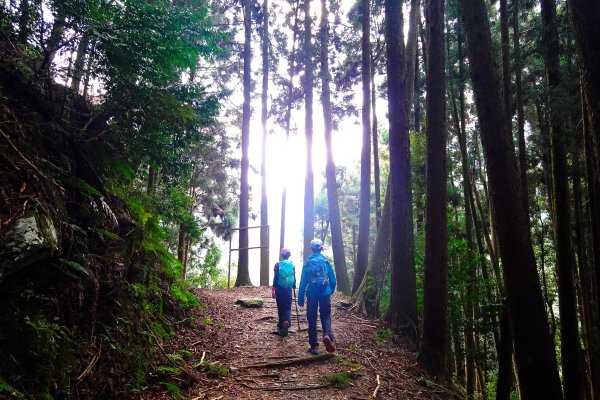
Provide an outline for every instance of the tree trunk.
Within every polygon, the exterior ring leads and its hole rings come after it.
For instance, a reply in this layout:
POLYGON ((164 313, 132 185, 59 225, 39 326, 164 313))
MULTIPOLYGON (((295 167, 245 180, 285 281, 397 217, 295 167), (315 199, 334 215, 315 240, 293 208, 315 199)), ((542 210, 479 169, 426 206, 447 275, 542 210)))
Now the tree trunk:
POLYGON ((371 259, 366 273, 359 289, 353 293, 352 299, 353 303, 357 304, 357 311, 368 315, 379 316, 379 308, 381 292, 384 282, 388 264, 390 251, 389 245, 390 217, 391 209, 390 211, 389 178, 384 203, 381 222, 372 252, 371 259))
POLYGON ((361 73, 362 85, 362 138, 360 194, 359 225, 357 255, 357 260, 353 282, 352 291, 355 292, 360 285, 367 269, 369 248, 371 189, 371 158, 370 105, 370 83, 371 79, 370 64, 370 0, 361 0, 362 17, 361 15, 362 29, 361 47, 362 55, 361 73))
MULTIPOLYGON (((390 228, 390 217, 391 213, 390 206, 390 179, 388 175, 388 181, 382 214, 382 222, 378 230, 370 262, 360 288, 353 295, 352 301, 358 305, 358 311, 371 315, 379 315, 379 302, 381 289, 383 285, 389 258, 390 228)), ((406 51, 408 55, 406 59, 406 67, 410 68, 407 72, 406 76, 407 88, 406 107, 412 103, 412 95, 414 87, 415 69, 408 66, 413 65, 416 59, 417 43, 417 23, 419 14, 419 0, 411 0, 411 9, 409 17, 410 23, 408 34, 409 38, 406 51)))
POLYGON ((598 352, 596 349, 598 340, 593 334, 595 327, 599 326, 598 315, 594 302, 592 300, 592 284, 590 264, 588 256, 588 250, 584 230, 585 222, 583 206, 583 191, 581 185, 581 178, 579 156, 573 156, 573 164, 572 175, 574 198, 574 210, 578 272, 579 279, 581 320, 583 341, 585 349, 585 358, 587 366, 587 377, 586 381, 587 391, 586 398, 593 399, 594 393, 600 394, 599 389, 597 386, 600 380, 600 360, 598 352))
POLYGON ((312 53, 311 30, 310 0, 304 0, 304 50, 305 72, 304 80, 305 98, 305 127, 306 149, 306 166, 305 181, 304 204, 304 240, 303 257, 306 258, 311 254, 310 243, 314 236, 314 181, 312 161, 313 139, 313 68, 312 53))
POLYGON ((447 327, 447 276, 448 272, 447 257, 447 180, 446 157, 445 62, 444 39, 444 0, 427 0, 426 7, 427 39, 428 61, 426 75, 426 90, 427 94, 426 109, 428 120, 426 131, 427 141, 426 177, 425 244, 423 301, 424 302, 423 321, 423 332, 419 360, 420 364, 433 376, 446 381, 446 351, 448 338, 447 327))
POLYGON ((79 90, 82 78, 86 54, 89 42, 89 37, 86 33, 81 38, 77 48, 76 57, 74 64, 72 77, 71 82, 71 88, 75 93, 79 93, 79 90))
POLYGON ((416 280, 414 258, 414 233, 413 228, 409 133, 407 105, 406 69, 404 57, 402 11, 402 2, 398 0, 385 0, 385 27, 387 63, 389 128, 391 224, 390 239, 392 267, 390 305, 388 319, 394 329, 403 333, 411 339, 417 339, 416 280))
POLYGON ((152 196, 155 192, 157 183, 158 173, 157 169, 151 165, 148 168, 148 174, 147 193, 152 196))
POLYGON ((185 224, 180 222, 179 227, 178 243, 177 250, 177 258, 183 266, 183 264, 185 256, 185 247, 186 237, 185 224))
POLYGON ((503 106, 508 126, 508 131, 512 139, 512 118, 511 111, 510 88, 510 66, 509 59, 510 55, 509 42, 509 32, 507 0, 499 0, 501 33, 502 71, 503 93, 503 106))
POLYGON ((330 94, 330 74, 328 60, 328 10, 326 0, 321 0, 320 46, 321 75, 322 87, 322 98, 324 125, 324 132, 326 148, 326 184, 333 253, 334 257, 334 264, 338 286, 338 290, 345 294, 349 295, 351 291, 346 265, 345 253, 342 234, 340 213, 338 199, 335 165, 333 157, 332 140, 332 116, 330 94))
POLYGON ((375 198, 375 204, 376 226, 378 230, 381 223, 381 215, 382 211, 381 206, 381 191, 380 172, 379 149, 378 128, 377 124, 376 103, 376 86, 375 82, 376 66, 376 61, 372 57, 371 72, 371 94, 372 116, 373 163, 373 167, 375 198))
POLYGON ((251 47, 251 2, 247 0, 244 4, 244 33, 245 37, 243 55, 243 87, 244 96, 243 105, 241 145, 242 149, 240 187, 239 235, 238 266, 237 276, 235 286, 239 286, 250 285, 248 246, 249 246, 248 232, 249 210, 249 186, 248 181, 249 159, 250 126, 251 110, 250 100, 251 90, 251 60, 252 56, 251 47))
POLYGON ((583 269, 581 275, 583 280, 590 280, 586 286, 589 291, 590 305, 589 309, 590 319, 588 323, 590 335, 587 341, 588 345, 589 360, 592 390, 592 398, 597 398, 600 394, 600 336, 595 331, 600 324, 600 317, 599 312, 600 305, 595 295, 594 286, 597 291, 600 286, 596 286, 594 280, 594 266, 597 266, 600 261, 600 225, 599 216, 597 212, 598 186, 596 182, 598 178, 597 172, 593 167, 593 156, 591 146, 591 136, 586 97, 582 92, 581 98, 582 102, 582 125, 586 164, 587 191, 589 208, 589 220, 591 236, 590 266, 583 269))
POLYGON ((498 234, 510 315, 513 332, 519 379, 524 399, 563 399, 553 345, 549 332, 530 237, 527 226, 527 218, 521 199, 520 179, 517 173, 517 164, 504 115, 492 56, 489 23, 484 2, 480 0, 460 0, 459 3, 466 33, 471 65, 471 74, 481 130, 482 142, 486 158, 490 194, 493 205, 495 230, 498 234))
MULTIPOLYGON (((593 0, 569 0, 568 5, 574 28, 576 42, 582 69, 582 80, 590 123, 590 144, 593 155, 593 166, 597 175, 600 170, 600 46, 597 46, 600 42, 600 2, 593 0)), ((600 293, 600 262, 595 261, 597 289, 600 293)), ((596 202, 592 206, 596 209, 596 213, 600 213, 600 203, 596 202)))
MULTIPOLYGON (((295 65, 296 47, 298 27, 299 0, 296 1, 295 9, 292 46, 291 52, 288 84, 286 89, 287 95, 287 99, 285 119, 286 135, 286 151, 288 146, 290 132, 291 114, 293 99, 293 79, 295 75, 295 65)), ((284 180, 282 193, 281 206, 280 242, 279 249, 285 247, 285 232, 286 214, 287 182, 284 180)))
POLYGON ((525 125, 522 79, 522 65, 520 39, 520 25, 519 21, 520 13, 520 0, 514 0, 513 9, 514 53, 515 84, 516 94, 517 116, 518 145, 519 151, 519 170, 521 182, 523 201, 525 210, 529 215, 528 187, 527 178, 527 159, 524 124, 525 125))
MULTIPOLYGON (((457 40, 459 67, 460 128, 457 133, 459 138, 459 144, 462 156, 463 184, 463 195, 465 206, 465 236, 467 243, 467 256, 469 265, 474 258, 474 247, 472 235, 472 221, 469 217, 472 213, 472 207, 469 194, 471 192, 468 165, 468 157, 466 143, 466 132, 465 87, 465 73, 463 47, 463 35, 460 21, 457 26, 457 40)), ((470 268, 468 273, 467 292, 465 303, 465 345, 466 365, 465 371, 467 398, 471 399, 474 397, 476 372, 475 355, 474 308, 476 272, 476 268, 470 268)))
POLYGON ((262 136, 261 178, 261 189, 260 222, 261 226, 260 231, 260 286, 269 286, 269 243, 267 183, 267 169, 266 162, 267 140, 268 100, 269 56, 269 24, 268 26, 269 15, 268 0, 263 0, 263 21, 262 44, 262 67, 263 71, 262 82, 261 108, 262 136))
POLYGON ((587 113, 589 120, 589 126, 586 137, 586 159, 588 174, 588 191, 593 192, 594 202, 590 196, 590 211, 592 219, 592 242, 594 258, 594 268, 596 292, 595 297, 596 304, 600 304, 600 203, 599 199, 600 195, 600 49, 598 45, 600 41, 600 3, 593 0, 568 0, 569 8, 574 28, 577 47, 581 64, 583 90, 587 113))
POLYGON ((549 87, 548 96, 550 127, 552 186, 554 197, 553 207, 554 237, 556 245, 556 264, 558 276, 558 294, 559 298, 562 374, 566 400, 578 400, 583 398, 579 340, 576 297, 574 286, 574 262, 571 245, 571 225, 566 148, 567 133, 563 126, 560 115, 561 105, 557 93, 561 79, 559 69, 559 38, 555 19, 556 9, 554 0, 541 0, 542 30, 546 67, 547 82, 549 87))

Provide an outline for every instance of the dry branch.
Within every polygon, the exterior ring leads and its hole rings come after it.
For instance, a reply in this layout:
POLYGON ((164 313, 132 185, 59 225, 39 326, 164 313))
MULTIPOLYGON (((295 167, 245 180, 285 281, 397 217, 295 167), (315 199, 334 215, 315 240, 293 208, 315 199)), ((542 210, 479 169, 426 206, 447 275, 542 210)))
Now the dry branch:
POLYGON ((381 385, 381 382, 379 374, 377 374, 376 377, 376 381, 377 385, 372 395, 373 398, 376 398, 381 385))

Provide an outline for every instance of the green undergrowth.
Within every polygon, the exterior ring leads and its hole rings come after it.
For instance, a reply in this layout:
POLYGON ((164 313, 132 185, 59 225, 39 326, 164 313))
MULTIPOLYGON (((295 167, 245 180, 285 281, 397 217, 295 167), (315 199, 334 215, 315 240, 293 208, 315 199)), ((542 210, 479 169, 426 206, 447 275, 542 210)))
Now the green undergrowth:
MULTIPOLYGON (((171 217, 160 213, 152 197, 141 195, 126 168, 120 167, 118 176, 105 169, 97 169, 98 165, 110 164, 110 158, 99 162, 95 157, 105 157, 109 153, 86 147, 85 142, 77 143, 75 137, 80 131, 28 108, 28 100, 19 96, 36 97, 41 104, 45 98, 38 87, 24 86, 25 78, 13 69, 5 71, 6 59, 0 65, 0 76, 10 72, 20 85, 12 92, 1 85, 0 107, 12 118, 27 121, 22 126, 8 122, 0 122, 1 131, 11 140, 0 139, 0 186, 8 203, 0 209, 2 221, 14 221, 23 216, 33 215, 39 221, 49 221, 56 232, 57 242, 48 253, 24 266, 0 266, 0 398, 33 399, 99 398, 124 399, 142 391, 155 367, 153 361, 161 346, 175 335, 175 322, 195 323, 194 311, 200 304, 183 278, 183 266, 167 247, 167 239, 172 233, 166 226, 171 217)), ((175 368, 190 357, 190 350, 181 350, 169 357, 169 368, 175 368)), ((10 224, 0 225, 0 238, 4 237, 10 224)), ((53 103, 49 101, 43 105, 54 112, 53 103)))
POLYGON ((342 371, 326 375, 321 377, 319 381, 326 384, 330 384, 335 387, 339 389, 344 389, 354 385, 354 382, 362 375, 360 365, 350 370, 342 371))

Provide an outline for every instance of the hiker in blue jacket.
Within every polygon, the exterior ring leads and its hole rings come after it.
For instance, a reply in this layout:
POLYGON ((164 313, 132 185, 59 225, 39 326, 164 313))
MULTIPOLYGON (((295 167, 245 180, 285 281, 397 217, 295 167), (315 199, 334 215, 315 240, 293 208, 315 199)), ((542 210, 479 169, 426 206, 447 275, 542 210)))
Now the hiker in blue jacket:
POLYGON ((323 247, 322 241, 318 239, 312 239, 311 244, 312 253, 306 260, 303 265, 298 296, 298 305, 303 308, 305 294, 307 299, 307 312, 308 328, 310 349, 307 351, 311 354, 319 354, 319 343, 317 337, 317 311, 319 308, 323 335, 323 342, 328 352, 335 352, 334 337, 331 326, 331 296, 334 292, 336 287, 336 278, 332 267, 325 256, 321 254, 323 247))
POLYGON ((272 297, 276 299, 278 314, 278 334, 284 337, 288 336, 288 330, 291 324, 292 289, 296 289, 295 268, 289 257, 291 256, 291 251, 286 248, 282 248, 280 254, 282 258, 279 262, 275 264, 274 271, 274 276, 272 290, 272 297))

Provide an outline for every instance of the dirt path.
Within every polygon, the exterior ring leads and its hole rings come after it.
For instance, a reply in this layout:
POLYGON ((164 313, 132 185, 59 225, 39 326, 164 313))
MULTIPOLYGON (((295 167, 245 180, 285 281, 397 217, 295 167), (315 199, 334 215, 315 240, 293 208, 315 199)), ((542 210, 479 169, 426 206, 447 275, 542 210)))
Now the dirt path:
MULTIPOLYGON (((275 301, 270 296, 270 288, 245 287, 225 290, 199 290, 198 296, 205 307, 198 319, 197 328, 183 328, 161 354, 184 354, 187 362, 180 374, 170 374, 156 369, 153 385, 136 399, 174 399, 164 382, 169 382, 181 389, 181 398, 198 400, 205 399, 372 399, 379 379, 380 383, 376 397, 380 399, 450 399, 451 395, 445 388, 435 385, 418 369, 414 353, 408 350, 409 344, 394 336, 378 320, 368 319, 336 306, 344 297, 336 293, 332 301, 332 322, 338 350, 332 358, 292 365, 257 367, 256 363, 293 362, 310 357, 306 352, 308 345, 304 310, 300 308, 300 333, 295 318, 288 338, 276 336, 277 311, 275 301), (264 304, 261 308, 243 308, 234 304, 237 298, 263 298, 264 304), (324 379, 338 373, 336 384, 324 379), (223 370, 219 373, 219 367, 227 367, 228 373, 223 370), (350 377, 349 382, 338 382, 346 377, 350 377)), ((177 364, 164 358, 154 365, 173 366, 177 364)), ((171 393, 178 391, 172 386, 171 393)), ((322 354, 327 354, 321 345, 322 354)))

